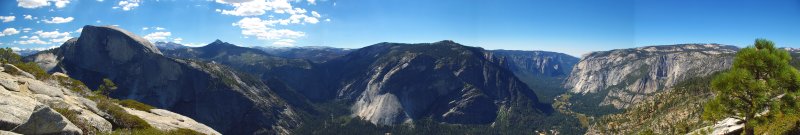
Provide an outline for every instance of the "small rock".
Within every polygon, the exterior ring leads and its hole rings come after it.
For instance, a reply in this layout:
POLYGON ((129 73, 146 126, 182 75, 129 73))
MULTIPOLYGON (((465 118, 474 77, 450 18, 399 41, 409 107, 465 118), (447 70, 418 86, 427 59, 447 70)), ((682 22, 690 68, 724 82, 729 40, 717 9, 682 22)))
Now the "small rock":
POLYGON ((12 131, 14 132, 24 134, 36 134, 34 135, 43 134, 50 134, 73 135, 79 135, 83 133, 80 129, 68 120, 63 116, 54 110, 47 106, 43 105, 39 105, 34 109, 34 113, 31 115, 29 120, 12 131))
POLYGON ((23 135, 21 134, 20 134, 8 131, 4 131, 0 130, 0 135, 23 135))
POLYGON ((69 78, 69 76, 63 73, 59 72, 56 72, 51 74, 54 76, 61 77, 69 78))
POLYGON ((19 86, 17 82, 12 80, 0 80, 0 85, 1 85, 7 89, 11 91, 19 92, 20 91, 19 86))

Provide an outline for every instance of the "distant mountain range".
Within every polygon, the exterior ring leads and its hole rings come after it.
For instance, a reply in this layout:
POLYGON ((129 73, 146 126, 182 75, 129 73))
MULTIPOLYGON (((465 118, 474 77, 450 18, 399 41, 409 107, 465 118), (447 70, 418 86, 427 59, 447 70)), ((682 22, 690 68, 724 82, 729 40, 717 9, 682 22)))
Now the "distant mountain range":
MULTIPOLYGON (((686 91, 701 90, 708 83, 691 83, 706 81, 711 75, 729 68, 738 47, 718 44, 686 44, 654 46, 593 52, 578 58, 561 53, 541 51, 493 50, 467 46, 448 40, 431 43, 409 44, 384 42, 357 49, 348 49, 325 47, 243 47, 218 40, 201 47, 189 47, 169 42, 150 43, 124 30, 109 26, 86 26, 80 37, 68 41, 58 48, 36 53, 25 58, 52 72, 61 72, 84 82, 89 86, 98 86, 103 78, 109 78, 121 87, 110 95, 115 98, 132 99, 188 116, 224 134, 330 134, 353 133, 347 130, 378 134, 392 132, 409 134, 422 133, 461 134, 519 134, 535 132, 554 134, 588 134, 641 133, 637 128, 684 129, 680 130, 653 130, 662 134, 682 134, 712 124, 700 121, 696 106, 708 100, 708 90, 686 95, 686 91), (664 103, 682 106, 655 106, 664 103), (648 116, 644 117, 626 117, 622 115, 648 116), (656 109, 661 111, 651 113, 648 109, 656 109), (686 126, 677 127, 680 122, 686 126)), ((800 52, 795 49, 784 48, 791 52, 800 52)))

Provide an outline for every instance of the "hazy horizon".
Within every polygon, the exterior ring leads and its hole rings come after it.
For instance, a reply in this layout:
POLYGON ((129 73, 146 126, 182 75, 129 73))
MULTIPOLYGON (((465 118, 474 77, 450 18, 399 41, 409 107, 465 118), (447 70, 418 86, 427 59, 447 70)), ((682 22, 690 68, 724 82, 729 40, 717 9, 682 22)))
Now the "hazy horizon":
POLYGON ((38 2, 26 0, 0 2, 1 30, 0 47, 45 48, 61 45, 67 39, 80 36, 78 29, 85 25, 115 25, 153 41, 169 41, 194 46, 205 45, 217 39, 242 46, 326 46, 342 48, 358 48, 382 42, 415 43, 426 43, 444 40, 453 40, 464 45, 482 47, 487 49, 524 50, 539 50, 565 53, 578 57, 588 52, 656 45, 666 45, 690 43, 716 43, 743 47, 751 44, 755 38, 765 38, 775 41, 780 47, 800 47, 800 14, 800 0, 764 1, 737 0, 733 1, 705 0, 699 1, 683 0, 673 1, 635 0, 605 1, 571 0, 567 1, 525 0, 477 1, 402 1, 396 0, 376 1, 322 0, 269 0, 265 1, 193 0, 180 1, 94 0, 73 1, 67 0, 38 2))

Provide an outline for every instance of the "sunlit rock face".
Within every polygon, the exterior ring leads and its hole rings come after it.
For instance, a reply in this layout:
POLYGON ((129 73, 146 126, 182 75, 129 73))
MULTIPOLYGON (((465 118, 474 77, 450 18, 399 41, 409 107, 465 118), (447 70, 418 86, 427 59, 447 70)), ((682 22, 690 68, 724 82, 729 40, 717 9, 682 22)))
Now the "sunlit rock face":
POLYGON ((626 108, 647 98, 657 92, 669 88, 677 83, 690 78, 706 76, 730 68, 734 56, 738 48, 734 46, 730 46, 714 44, 682 44, 680 45, 654 46, 626 49, 620 49, 608 51, 594 52, 584 55, 575 67, 564 85, 570 92, 583 95, 594 94, 606 94, 598 105, 611 105, 617 109, 626 108))
POLYGON ((462 124, 487 124, 493 122, 497 117, 499 113, 516 104, 530 103, 526 107, 534 108, 539 107, 535 94, 523 83, 516 78, 510 71, 498 64, 490 52, 477 48, 464 46, 451 41, 443 41, 429 44, 413 44, 381 43, 356 50, 349 54, 330 61, 322 65, 326 71, 335 89, 330 90, 332 98, 353 102, 351 108, 353 115, 377 124, 386 125, 391 125, 403 123, 425 118, 431 118, 439 122, 462 124))
MULTIPOLYGON (((99 86, 103 78, 110 78, 120 87, 110 95, 122 99, 133 99, 187 116, 207 125, 224 134, 238 134, 271 133, 288 134, 290 129, 298 125, 299 118, 295 114, 293 109, 279 98, 264 84, 256 78, 245 75, 218 64, 187 60, 169 58, 164 56, 154 45, 143 39, 124 30, 111 26, 85 26, 79 38, 70 41, 54 51, 41 52, 35 55, 49 53, 56 55, 57 66, 51 68, 53 72, 62 72, 85 83, 91 87, 99 86)), ((46 55, 41 55, 42 61, 53 58, 46 55)), ((39 65, 49 65, 43 62, 39 65)))

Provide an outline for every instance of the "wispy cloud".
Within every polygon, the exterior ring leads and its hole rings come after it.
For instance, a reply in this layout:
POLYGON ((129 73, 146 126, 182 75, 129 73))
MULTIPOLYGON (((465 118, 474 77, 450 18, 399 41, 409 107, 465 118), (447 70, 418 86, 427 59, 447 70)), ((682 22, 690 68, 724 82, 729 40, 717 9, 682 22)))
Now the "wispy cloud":
POLYGON ((72 17, 65 17, 67 18, 61 17, 52 17, 50 20, 46 19, 42 20, 43 22, 53 24, 67 23, 72 21, 75 19, 72 17))

